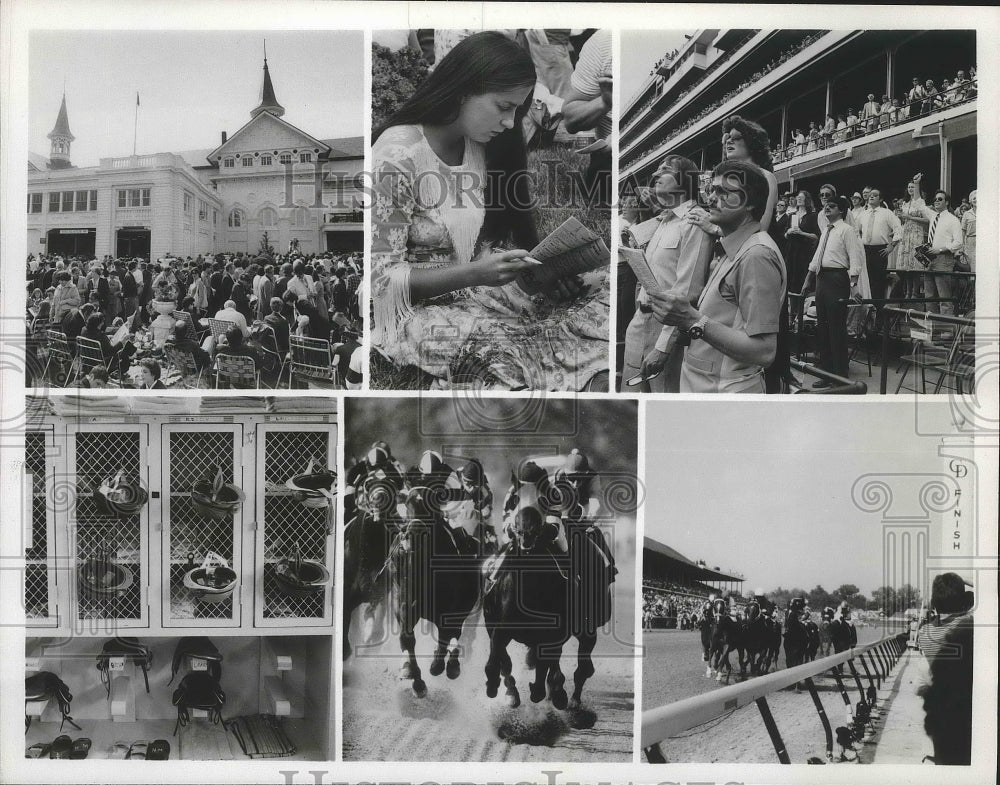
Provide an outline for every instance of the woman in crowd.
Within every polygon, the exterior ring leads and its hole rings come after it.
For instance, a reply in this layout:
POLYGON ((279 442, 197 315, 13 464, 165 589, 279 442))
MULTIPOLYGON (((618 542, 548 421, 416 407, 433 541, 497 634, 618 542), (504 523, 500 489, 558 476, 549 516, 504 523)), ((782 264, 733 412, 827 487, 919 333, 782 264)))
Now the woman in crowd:
POLYGON ((787 274, 789 291, 798 292, 805 278, 808 266, 816 249, 820 234, 812 196, 808 191, 802 190, 797 193, 795 199, 795 212, 791 214, 785 234, 784 256, 787 274))
POLYGON ((308 321, 299 334, 308 337, 330 341, 331 325, 329 319, 315 307, 309 299, 303 297, 298 299, 295 306, 299 321, 304 316, 308 321))
POLYGON ((107 334, 106 327, 106 316, 101 313, 94 313, 88 317, 85 328, 80 337, 96 341, 100 345, 105 366, 116 369, 119 378, 123 378, 131 363, 131 358, 136 352, 136 347, 128 338, 120 345, 112 344, 107 334))
POLYGON ((141 382, 140 389, 153 389, 158 390, 167 389, 160 377, 162 372, 161 367, 157 361, 147 357, 140 362, 141 368, 141 382))
MULTIPOLYGON (((914 249, 926 241, 929 222, 924 213, 927 206, 924 200, 924 194, 921 182, 922 174, 917 174, 906 186, 909 199, 904 204, 899 217, 903 225, 901 240, 897 247, 896 270, 924 270, 923 265, 915 258, 914 249)), ((913 274, 903 275, 903 296, 908 298, 921 296, 922 289, 921 282, 922 276, 913 274)))
POLYGON ((542 296, 530 296, 518 286, 517 277, 537 264, 525 257, 538 240, 526 177, 527 157, 518 114, 532 94, 537 77, 529 53, 498 32, 482 32, 460 41, 409 98, 374 135, 373 150, 375 193, 372 232, 373 347, 396 366, 418 366, 445 387, 455 382, 475 382, 506 389, 580 389, 607 366, 607 339, 610 301, 603 281, 582 297, 577 279, 560 282, 542 296), (514 250, 498 251, 497 247, 511 243, 514 250))
POLYGON ((976 272, 976 221, 977 191, 973 190, 969 196, 970 207, 961 215, 961 225, 964 244, 962 252, 966 263, 969 267, 971 272, 976 272))

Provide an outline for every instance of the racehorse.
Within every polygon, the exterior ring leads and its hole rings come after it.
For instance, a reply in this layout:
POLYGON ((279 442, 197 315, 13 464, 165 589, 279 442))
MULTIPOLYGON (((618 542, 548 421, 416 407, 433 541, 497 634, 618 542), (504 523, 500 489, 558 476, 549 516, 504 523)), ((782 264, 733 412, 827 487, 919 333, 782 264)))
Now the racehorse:
POLYGON ((427 692, 414 651, 416 640, 414 630, 421 618, 432 622, 437 629, 436 646, 429 670, 433 677, 445 672, 450 679, 456 679, 461 672, 458 643, 464 623, 479 599, 480 572, 478 554, 470 552, 467 541, 463 540, 459 531, 450 528, 441 510, 448 497, 444 484, 451 471, 436 453, 424 453, 419 470, 407 473, 412 485, 406 497, 407 516, 402 530, 393 542, 388 560, 396 616, 400 629, 400 648, 408 656, 400 671, 401 678, 411 680, 414 694, 422 698, 427 692))
POLYGON ((767 625, 767 643, 762 660, 761 673, 765 674, 769 672, 772 666, 776 668, 778 663, 782 641, 782 625, 774 615, 775 607, 771 603, 764 613, 765 618, 767 625))
POLYGON ((815 660, 820 648, 820 630, 818 626, 810 617, 808 610, 804 615, 803 624, 806 630, 807 637, 804 655, 804 661, 810 662, 815 660))
POLYGON ((347 483, 355 492, 345 494, 345 517, 348 522, 345 528, 343 624, 343 655, 345 662, 352 654, 349 635, 352 616, 359 606, 366 605, 366 626, 374 626, 381 615, 388 589, 388 557, 392 541, 403 524, 396 510, 397 495, 403 488, 403 477, 392 467, 383 451, 373 448, 365 462, 360 462, 348 472, 347 483))
MULTIPOLYGON (((784 628, 784 646, 786 662, 786 668, 791 668, 804 663, 805 659, 809 633, 803 622, 804 602, 801 598, 793 598, 785 617, 784 628)), ((796 689, 800 688, 796 683, 796 689)))
MULTIPOLYGON (((579 708, 585 683, 596 672, 591 655, 596 645, 598 630, 610 620, 612 607, 610 587, 614 577, 614 567, 606 557, 602 534, 584 519, 576 490, 572 483, 558 480, 551 482, 544 467, 529 459, 518 472, 511 475, 511 485, 504 500, 504 519, 512 543, 516 540, 519 525, 535 525, 535 512, 540 517, 538 538, 548 545, 551 552, 568 557, 568 601, 563 607, 568 634, 576 638, 578 643, 577 667, 574 673, 574 689, 568 703, 570 710, 579 708)), ((501 570, 506 566, 507 553, 502 553, 497 560, 501 570)), ((529 647, 529 663, 534 650, 529 647)))
POLYGON ((713 609, 714 620, 712 625, 710 651, 706 677, 711 678, 713 674, 720 683, 723 679, 723 667, 725 667, 727 684, 732 673, 732 666, 729 660, 729 656, 732 651, 739 651, 741 647, 740 636, 740 624, 730 615, 725 599, 717 598, 713 603, 713 609))
MULTIPOLYGON (((711 652, 712 634, 715 618, 711 600, 703 603, 701 618, 698 623, 700 634, 702 649, 702 660, 708 664, 711 652)), ((706 678, 711 677, 711 668, 709 667, 706 672, 706 678)))
POLYGON ((749 665, 750 675, 759 675, 766 671, 767 653, 770 646, 770 639, 771 631, 769 622, 762 612, 760 605, 756 600, 747 604, 746 617, 741 626, 740 642, 742 646, 740 653, 741 676, 746 676, 746 666, 749 665))
POLYGON ((507 647, 512 640, 529 647, 529 661, 534 664, 535 680, 529 684, 531 702, 540 702, 548 694, 555 709, 565 709, 568 704, 560 662, 562 650, 570 635, 570 581, 568 558, 553 548, 551 538, 543 534, 544 520, 538 506, 526 506, 515 513, 511 524, 513 536, 501 564, 489 578, 490 583, 483 600, 483 612, 490 643, 489 656, 485 667, 487 696, 492 699, 497 695, 501 674, 505 685, 508 705, 515 709, 521 704, 507 647))

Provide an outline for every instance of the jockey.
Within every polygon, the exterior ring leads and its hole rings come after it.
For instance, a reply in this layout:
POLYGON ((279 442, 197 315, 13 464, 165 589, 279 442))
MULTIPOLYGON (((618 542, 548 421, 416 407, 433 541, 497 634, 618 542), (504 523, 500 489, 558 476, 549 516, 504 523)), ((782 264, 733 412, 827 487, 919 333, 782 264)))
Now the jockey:
MULTIPOLYGON (((462 500, 466 493, 454 469, 436 451, 424 450, 418 464, 405 473, 412 490, 407 498, 408 516, 412 524, 421 525, 428 517, 433 521, 439 521, 446 530, 459 553, 469 555, 479 555, 479 542, 460 525, 454 527, 445 515, 445 508, 449 503, 462 500)), ((408 540, 404 540, 404 547, 408 546, 408 540)))
POLYGON ((560 503, 562 522, 568 533, 574 529, 582 529, 588 540, 594 544, 606 563, 612 582, 617 572, 613 551, 608 545, 603 533, 595 522, 600 515, 602 508, 601 498, 602 494, 600 475, 592 469, 587 456, 577 448, 573 448, 567 456, 563 466, 555 472, 554 481, 560 503))
POLYGON ((372 515, 376 521, 394 516, 398 494, 403 490, 404 484, 402 467, 392 456, 389 446, 385 441, 378 441, 372 445, 365 457, 348 470, 345 480, 345 517, 349 522, 354 516, 355 507, 359 505, 372 515), (381 486, 390 493, 384 494, 374 493, 381 486), (384 498, 386 503, 380 502, 373 504, 375 497, 384 498))
POLYGON ((461 486, 463 507, 471 509, 472 531, 465 530, 478 541, 483 552, 495 552, 498 547, 497 535, 490 521, 492 514, 493 496, 488 479, 481 463, 477 458, 471 458, 456 473, 461 486))

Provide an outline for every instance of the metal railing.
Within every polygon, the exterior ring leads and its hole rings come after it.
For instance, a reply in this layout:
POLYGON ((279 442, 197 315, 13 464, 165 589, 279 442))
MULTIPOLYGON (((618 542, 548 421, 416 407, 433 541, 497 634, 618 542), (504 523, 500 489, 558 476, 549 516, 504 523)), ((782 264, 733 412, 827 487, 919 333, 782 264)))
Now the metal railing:
POLYGON ((898 633, 867 644, 805 664, 678 701, 642 712, 641 743, 648 763, 667 763, 659 744, 685 731, 752 703, 756 704, 767 729, 779 761, 784 764, 792 763, 767 703, 767 695, 804 681, 819 716, 824 733, 828 761, 833 759, 833 731, 811 677, 828 672, 835 679, 845 705, 850 712, 852 704, 841 669, 845 663, 858 691, 859 699, 870 709, 877 691, 905 651, 906 633, 898 633), (859 664, 870 687, 866 691, 855 663, 859 664))

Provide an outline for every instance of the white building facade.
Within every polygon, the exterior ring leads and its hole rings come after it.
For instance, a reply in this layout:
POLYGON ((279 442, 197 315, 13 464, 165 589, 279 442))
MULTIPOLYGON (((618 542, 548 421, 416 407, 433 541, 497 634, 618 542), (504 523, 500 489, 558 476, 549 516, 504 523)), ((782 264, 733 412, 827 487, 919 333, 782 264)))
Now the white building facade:
POLYGON ((320 140, 282 120, 284 109, 277 102, 265 59, 261 103, 251 113, 251 120, 230 137, 223 131, 221 144, 215 149, 101 159, 98 167, 72 167, 70 151, 74 138, 69 129, 65 96, 51 138, 50 158, 30 155, 28 166, 28 253, 157 258, 170 254, 186 258, 217 251, 256 255, 266 232, 268 244, 280 253, 296 246, 302 253, 362 250, 361 175, 364 158, 362 137, 320 140))

